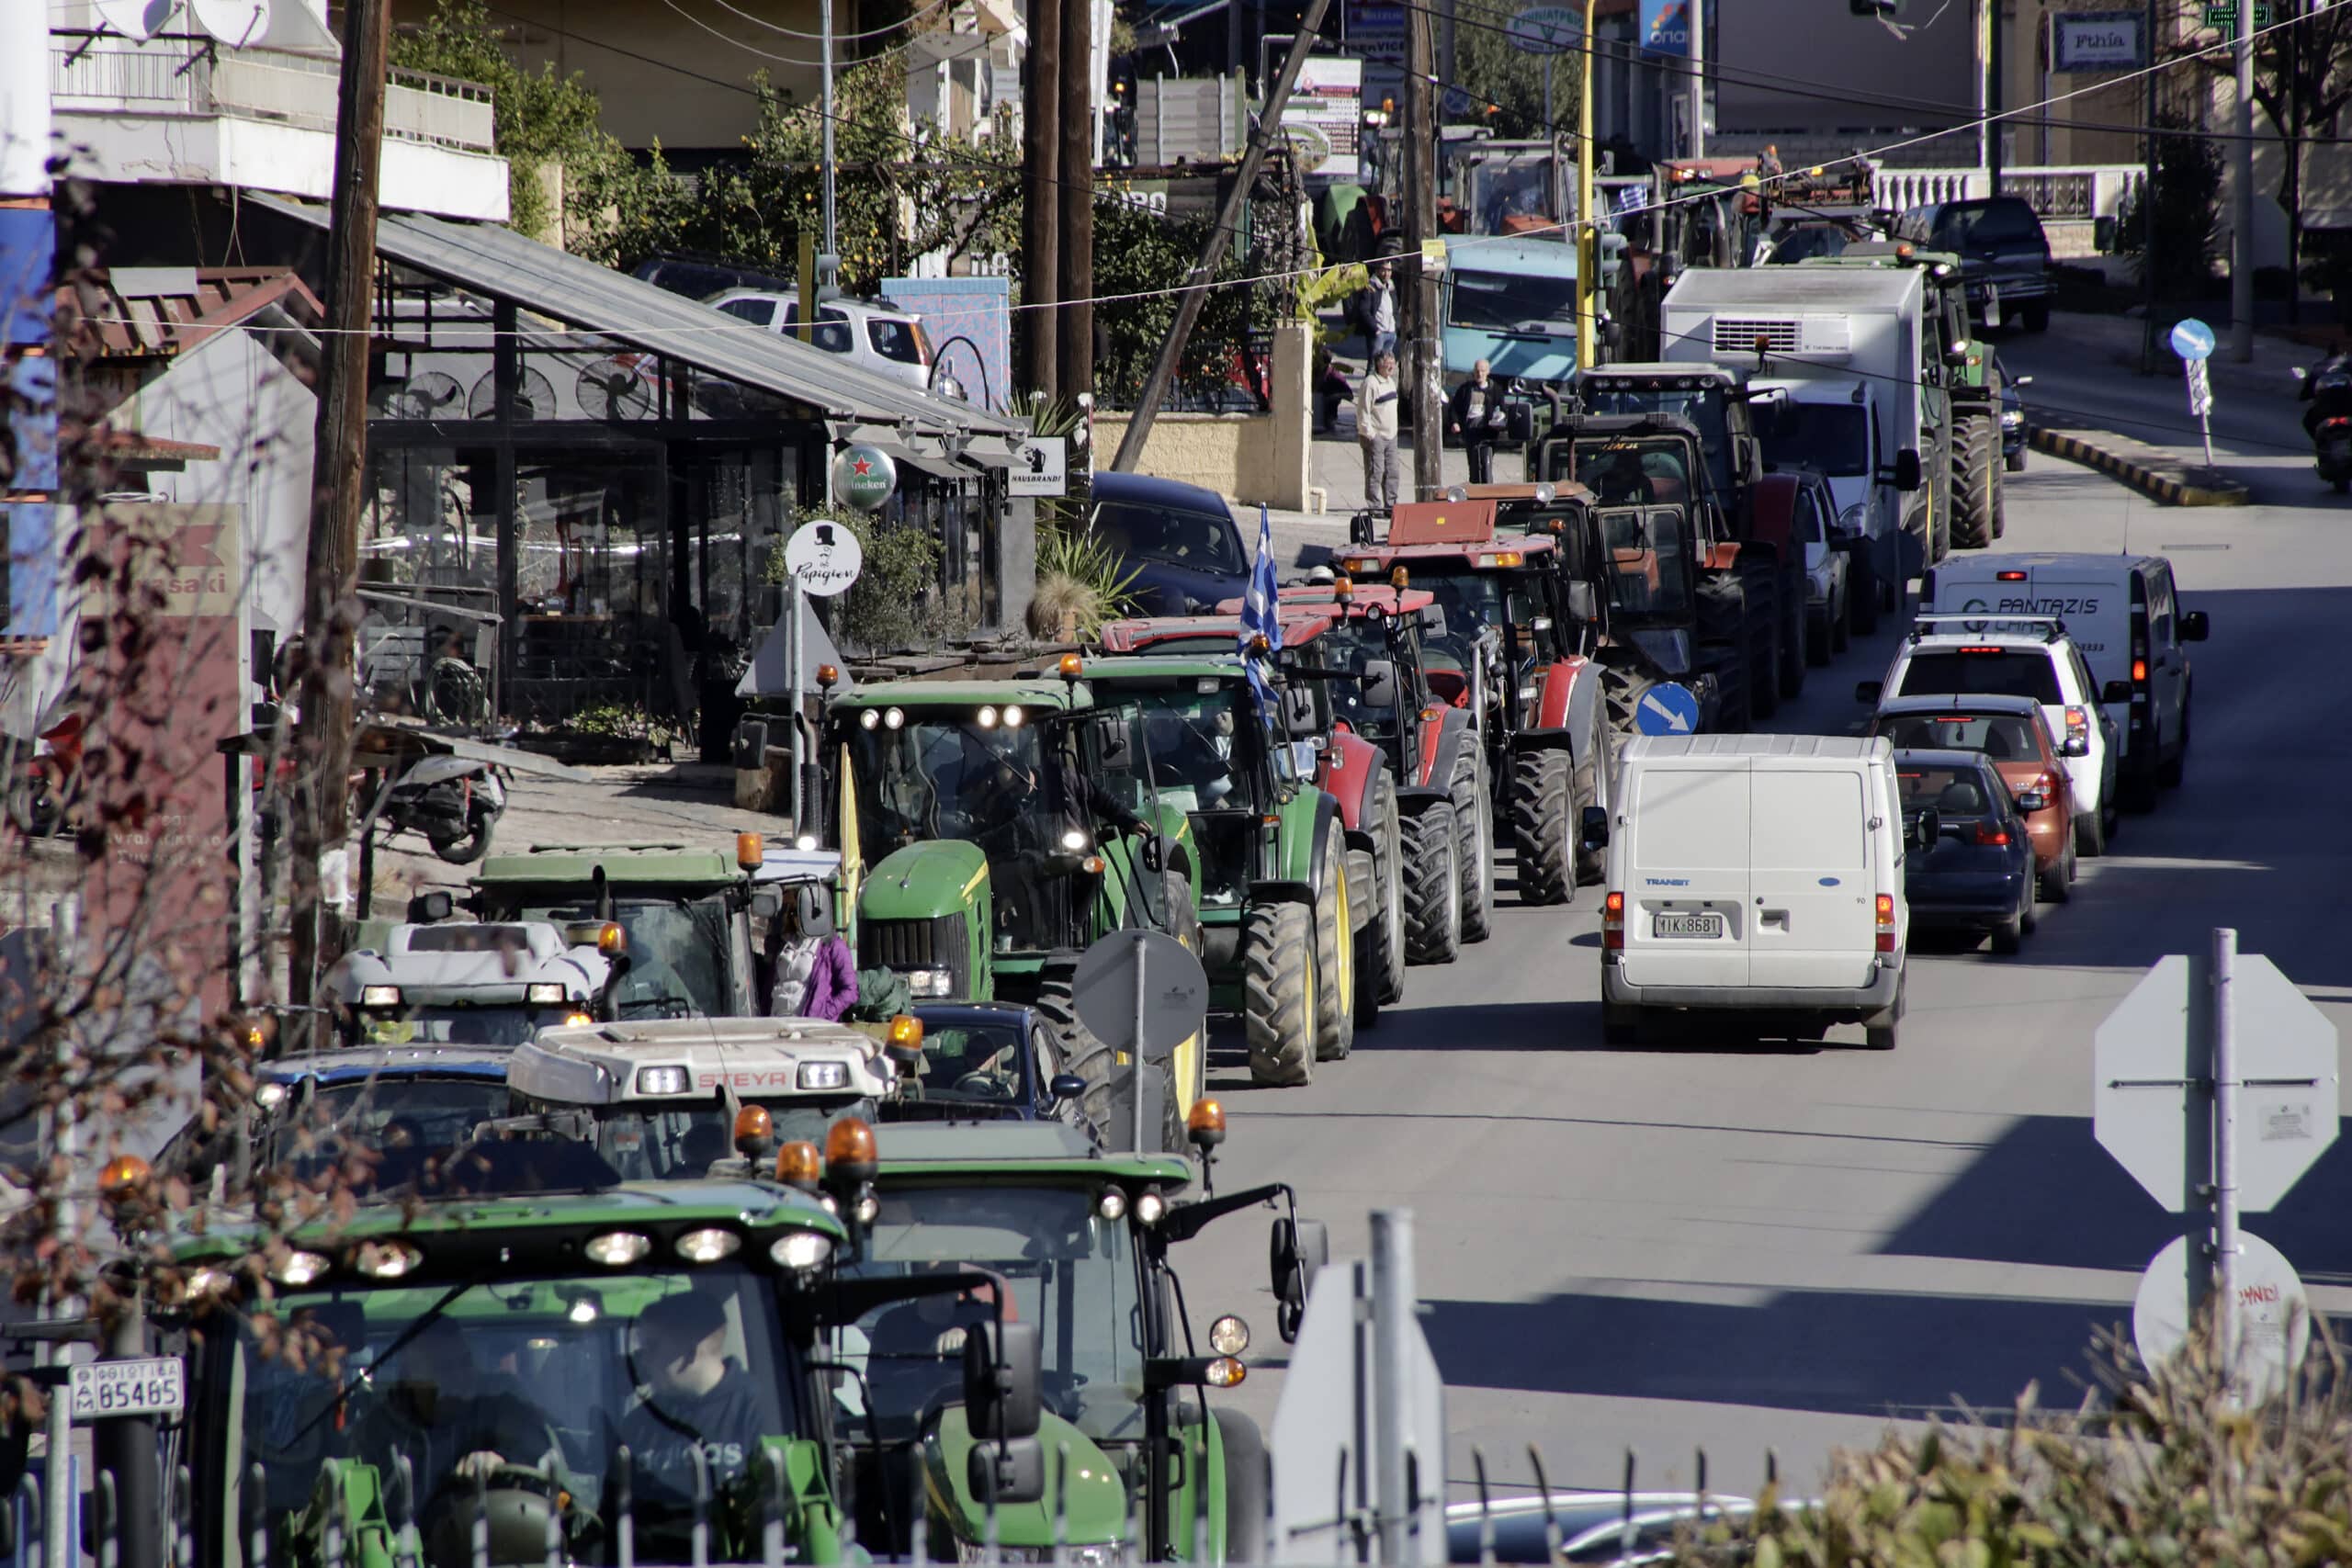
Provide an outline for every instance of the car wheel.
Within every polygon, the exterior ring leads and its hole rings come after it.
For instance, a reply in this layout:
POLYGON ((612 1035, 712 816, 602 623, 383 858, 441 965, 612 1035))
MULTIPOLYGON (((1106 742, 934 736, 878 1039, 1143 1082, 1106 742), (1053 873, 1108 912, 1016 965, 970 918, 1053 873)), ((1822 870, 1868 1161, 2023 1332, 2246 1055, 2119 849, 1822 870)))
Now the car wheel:
POLYGON ((2021 918, 2013 915, 2008 920, 1996 927, 1989 932, 1991 951, 1996 954, 2013 955, 2020 951, 2023 938, 2023 926, 2021 918))
POLYGON ((1830 651, 1833 656, 1843 653, 1850 646, 1853 617, 1851 614, 1852 591, 1850 584, 1839 600, 1836 610, 1830 618, 1830 651))
POLYGON ((1900 1021, 1905 1010, 1905 992, 1908 979, 1906 976, 1899 979, 1896 995, 1888 1007, 1864 1021, 1865 1048, 1875 1051, 1892 1051, 1897 1047, 1900 1021))
POLYGON ((2027 464, 2027 456, 2025 450, 2021 449, 2015 453, 2005 455, 2005 464, 2007 472, 2018 473, 2025 471, 2027 464))
POLYGON ((2074 849, 2070 844, 2039 878, 2039 896, 2043 901, 2052 904, 2062 904, 2069 901, 2074 871, 2074 849))
POLYGON ((1851 557, 1853 572, 1848 586, 1849 631, 1867 636, 1875 633, 1881 607, 1881 592, 1874 564, 1865 549, 1851 557))
POLYGON ((2165 787, 2177 787, 2182 784, 2190 740, 2190 708, 2185 702, 2181 709, 2179 739, 2173 756, 2160 762, 2157 772, 2158 783, 2165 787))
POLYGON ((1826 610, 1818 614, 1809 613, 1805 641, 1805 655, 1808 663, 1816 666, 1826 665, 1832 658, 1831 611, 1826 610))
POLYGON ((2095 812, 2082 815, 2076 818, 2075 831, 2075 846, 2079 856, 2097 858, 2104 854, 2106 846, 2103 814, 2095 812))
POLYGON ((2021 312, 2021 321, 2025 331, 2031 333, 2039 333, 2046 331, 2049 324, 2050 308, 2046 303, 2038 303, 2025 306, 2021 312))

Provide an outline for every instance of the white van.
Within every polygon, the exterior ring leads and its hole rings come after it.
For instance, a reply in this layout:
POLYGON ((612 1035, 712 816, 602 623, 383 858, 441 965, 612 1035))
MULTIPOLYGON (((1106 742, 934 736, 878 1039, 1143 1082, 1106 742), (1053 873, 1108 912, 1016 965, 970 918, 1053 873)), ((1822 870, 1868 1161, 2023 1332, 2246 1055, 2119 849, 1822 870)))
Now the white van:
POLYGON ((1893 1048, 1904 1004, 1903 977, 1910 921, 1904 888, 1905 827, 1890 746, 1884 739, 1740 735, 1633 738, 1622 750, 1611 817, 1596 807, 1583 815, 1586 843, 1607 845, 1602 952, 1602 1030, 1609 1043, 1636 1042, 1648 1017, 1663 1009, 1777 1015, 1771 1030, 1817 1040, 1832 1023, 1861 1022, 1871 1048, 1893 1048))
POLYGON ((2190 739, 2193 674, 2187 644, 2206 639, 2210 629, 2206 612, 2184 610, 2177 601, 2172 567, 2165 557, 2046 552, 1954 556, 1923 575, 1920 611, 1964 615, 1973 611, 2058 617, 2088 666, 2123 750, 2117 773, 2132 806, 2142 810, 2153 805, 2158 787, 2180 784, 2190 739))

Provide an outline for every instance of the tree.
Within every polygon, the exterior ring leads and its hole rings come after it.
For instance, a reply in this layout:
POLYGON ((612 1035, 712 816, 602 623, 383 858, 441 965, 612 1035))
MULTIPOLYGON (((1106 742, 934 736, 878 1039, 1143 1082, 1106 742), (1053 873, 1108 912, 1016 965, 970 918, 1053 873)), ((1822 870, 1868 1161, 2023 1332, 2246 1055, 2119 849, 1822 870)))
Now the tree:
POLYGON ((1464 12, 1456 24, 1454 84, 1472 97, 1472 115, 1484 118, 1499 139, 1549 138, 1556 126, 1573 131, 1586 55, 1574 49, 1552 57, 1553 107, 1548 125, 1544 112, 1545 57, 1516 49, 1493 11, 1464 12))
MULTIPOLYGON (((2222 154, 2217 143, 2198 135, 2160 134, 2155 138, 2157 153, 2154 192, 2156 246, 2153 259, 2144 254, 2148 225, 2143 203, 2149 193, 2135 187, 2119 213, 2119 249, 2136 259, 2143 279, 2153 265, 2159 298, 2198 299, 2208 290, 2220 246, 2219 213, 2222 154)), ((2158 130, 2185 130, 2187 126, 2176 117, 2159 116, 2158 130)))

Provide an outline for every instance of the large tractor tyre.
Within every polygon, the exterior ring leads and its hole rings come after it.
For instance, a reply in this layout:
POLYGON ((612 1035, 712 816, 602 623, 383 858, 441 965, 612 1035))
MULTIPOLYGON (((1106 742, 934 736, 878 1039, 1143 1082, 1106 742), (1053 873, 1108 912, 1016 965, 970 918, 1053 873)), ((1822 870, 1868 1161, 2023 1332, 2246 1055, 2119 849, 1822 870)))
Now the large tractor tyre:
POLYGON ((1611 755, 1622 750, 1624 740, 1638 733, 1636 716, 1641 702, 1657 682, 1642 670, 1605 666, 1602 670, 1602 693, 1611 755))
POLYGON ((1351 911, 1352 952, 1351 961, 1353 1026, 1358 1033, 1378 1027, 1383 1005, 1374 974, 1375 953, 1380 942, 1381 910, 1376 901, 1378 884, 1375 860, 1370 851, 1351 847, 1347 850, 1349 891, 1353 907, 1351 911))
POLYGON ((1528 905, 1565 904, 1571 897, 1581 869, 1577 841, 1579 805, 1576 797, 1573 759, 1565 750, 1543 750, 1521 753, 1514 761, 1510 814, 1521 899, 1528 905))
POLYGON ((1340 824, 1330 821, 1318 850, 1321 893, 1314 912, 1317 973, 1316 1055, 1318 1061, 1345 1060, 1351 1049, 1355 1026, 1353 970, 1355 949, 1347 881, 1347 855, 1340 824))
POLYGON ((1381 1006, 1400 1001, 1403 996, 1406 959, 1399 815, 1394 780, 1384 765, 1374 778, 1373 801, 1360 823, 1372 840, 1375 879, 1373 889, 1375 916, 1365 948, 1369 962, 1361 964, 1360 992, 1367 987, 1381 1006))
POLYGON ((1992 539, 1996 456, 1998 450, 1997 425, 1993 420, 1979 413, 1955 416, 1951 459, 1951 477, 1950 489, 1951 497, 1951 543, 1954 548, 1977 549, 1988 547, 1992 539))
MULTIPOLYGON (((1128 1070, 1114 1049, 1092 1033, 1077 1016, 1073 999, 1076 957, 1048 959, 1041 972, 1034 1005, 1051 1034, 1067 1069, 1086 1082, 1080 1107, 1111 1147, 1125 1147, 1133 1113, 1127 1095, 1128 1070)), ((1163 1111, 1157 1135, 1161 1151, 1182 1152, 1185 1146, 1183 1119, 1171 1065, 1164 1063, 1158 1068, 1163 1111)))
MULTIPOLYGON (((1271 1488, 1271 1461, 1258 1425, 1243 1413, 1218 1405, 1212 1414, 1221 1438, 1225 1481, 1225 1562, 1228 1563, 1257 1563, 1270 1561, 1269 1513, 1271 1488)), ((1204 1543, 1195 1543, 1194 1561, 1211 1561, 1204 1543)))
MULTIPOLYGON (((1199 958, 1203 956, 1204 945, 1195 896, 1190 878, 1170 868, 1161 872, 1163 905, 1168 913, 1167 932, 1199 958)), ((1173 1109, 1180 1126, 1192 1103, 1204 1094, 1207 1035, 1205 1025, 1171 1056, 1171 1069, 1183 1075, 1177 1079, 1182 1095, 1173 1109)))
POLYGON ((1742 558, 1738 570, 1747 613, 1747 639, 1746 643, 1750 718, 1767 718, 1777 711, 1781 696, 1781 640, 1782 620, 1777 566, 1742 558))
POLYGON ((1696 640, 1707 650, 1701 662, 1712 665, 1722 694, 1717 728, 1727 734, 1746 730, 1752 710, 1746 593, 1741 580, 1730 574, 1711 573, 1701 576, 1696 594, 1696 640))
POLYGON ((1462 883, 1462 938, 1464 942, 1485 942, 1491 934, 1494 880, 1492 804, 1485 756, 1474 735, 1466 740, 1457 756, 1448 791, 1461 840, 1458 869, 1462 883))
POLYGON ((1246 913, 1243 925, 1245 1029, 1252 1081, 1262 1086, 1300 1086, 1310 1082, 1314 1059, 1317 1004, 1313 908, 1302 904, 1281 902, 1255 906, 1246 913))
MULTIPOLYGON (((2006 464, 1997 467, 1993 478, 1992 536, 1996 542, 2006 536, 2006 472, 2015 470, 2020 464, 2006 464)), ((1994 448, 1997 460, 2000 449, 1997 437, 1994 448)))
POLYGON ((1460 957, 1462 910, 1458 830, 1450 804, 1435 803, 1402 821, 1402 864, 1404 874, 1408 957, 1413 963, 1422 964, 1451 964, 1460 957))

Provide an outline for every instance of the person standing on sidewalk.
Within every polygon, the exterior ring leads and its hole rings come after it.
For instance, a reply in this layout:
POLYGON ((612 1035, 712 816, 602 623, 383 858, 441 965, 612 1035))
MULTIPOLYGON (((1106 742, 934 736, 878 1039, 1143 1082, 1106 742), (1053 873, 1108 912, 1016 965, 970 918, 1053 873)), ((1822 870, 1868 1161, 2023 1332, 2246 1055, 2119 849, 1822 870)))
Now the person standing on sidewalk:
POLYGON ((1355 400, 1357 431, 1364 462, 1366 508, 1377 513, 1386 513, 1397 503, 1400 472, 1397 445, 1399 392, 1396 360, 1393 352, 1382 352, 1357 386, 1355 400))
POLYGON ((1472 376, 1454 390, 1449 411, 1449 431, 1463 446, 1467 457, 1471 484, 1491 483, 1493 449, 1504 422, 1500 386, 1492 379, 1489 361, 1482 357, 1475 362, 1472 376))
POLYGON ((1381 355, 1393 353, 1397 344, 1397 310, 1390 264, 1385 258, 1370 266, 1370 286, 1357 297, 1357 324, 1367 344, 1367 364, 1376 361, 1381 355))

